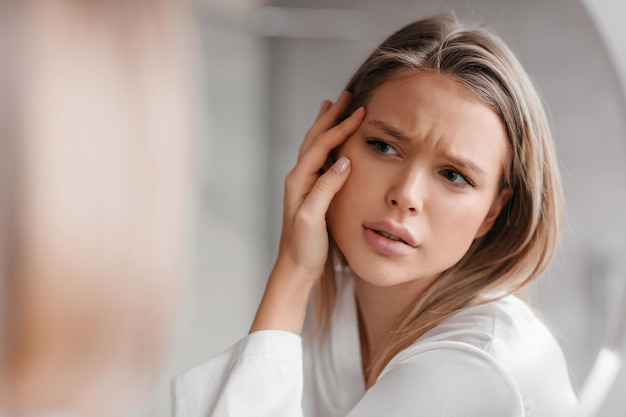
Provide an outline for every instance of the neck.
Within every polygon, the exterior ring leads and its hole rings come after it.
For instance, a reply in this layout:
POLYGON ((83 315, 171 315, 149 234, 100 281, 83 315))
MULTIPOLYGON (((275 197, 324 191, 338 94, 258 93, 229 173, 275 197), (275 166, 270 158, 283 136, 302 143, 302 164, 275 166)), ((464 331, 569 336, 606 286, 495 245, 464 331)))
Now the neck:
POLYGON ((360 335, 363 370, 368 389, 371 385, 369 368, 373 360, 383 350, 391 335, 396 330, 405 313, 415 301, 424 291, 429 283, 418 280, 387 287, 376 286, 355 276, 354 285, 359 315, 359 329, 360 335))

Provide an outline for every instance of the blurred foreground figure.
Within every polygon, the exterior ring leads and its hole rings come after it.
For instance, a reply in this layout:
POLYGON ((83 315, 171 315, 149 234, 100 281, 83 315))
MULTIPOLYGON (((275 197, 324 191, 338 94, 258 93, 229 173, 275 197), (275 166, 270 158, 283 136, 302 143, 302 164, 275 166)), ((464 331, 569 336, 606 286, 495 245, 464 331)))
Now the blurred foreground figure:
POLYGON ((70 0, 9 2, 0 0, 0 130, 1 134, 0 165, 0 416, 116 416, 128 412, 156 375, 167 349, 173 326, 184 241, 184 221, 190 180, 191 70, 186 2, 149 0, 89 1, 70 0))

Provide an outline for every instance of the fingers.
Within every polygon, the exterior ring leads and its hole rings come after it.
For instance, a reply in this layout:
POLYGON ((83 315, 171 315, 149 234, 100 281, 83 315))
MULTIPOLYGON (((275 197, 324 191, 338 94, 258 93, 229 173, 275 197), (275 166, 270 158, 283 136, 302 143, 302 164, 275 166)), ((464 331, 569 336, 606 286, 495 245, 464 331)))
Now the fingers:
POLYGON ((313 125, 306 135, 305 139, 300 148, 300 155, 306 152, 315 140, 317 136, 330 129, 337 124, 338 120, 343 116, 350 103, 351 94, 345 90, 334 104, 326 99, 322 104, 318 115, 313 125))
POLYGON ((349 117, 341 123, 318 137, 307 152, 300 157, 295 167, 290 171, 285 180, 285 212, 293 214, 292 210, 296 210, 317 181, 319 176, 319 172, 326 162, 330 152, 338 146, 357 130, 365 115, 365 109, 361 107, 358 109, 349 117))
POLYGON ((313 219, 319 218, 323 219, 335 194, 339 191, 347 179, 351 168, 350 160, 342 156, 339 160, 334 163, 330 169, 318 178, 308 195, 300 207, 299 214, 306 221, 313 219))
POLYGON ((318 114, 316 118, 316 121, 320 119, 321 116, 327 112, 329 108, 333 105, 332 101, 325 99, 327 100, 323 100, 318 114))
POLYGON ((306 151, 300 157, 297 165, 295 169, 302 174, 308 175, 319 171, 323 166, 327 159, 330 152, 342 143, 357 130, 365 115, 365 110, 362 106, 342 122, 331 129, 319 135, 306 151))
POLYGON ((347 109, 350 103, 352 94, 344 90, 335 103, 331 103, 331 106, 328 107, 325 112, 321 113, 317 120, 309 131, 309 135, 316 136, 329 129, 334 126, 347 109))

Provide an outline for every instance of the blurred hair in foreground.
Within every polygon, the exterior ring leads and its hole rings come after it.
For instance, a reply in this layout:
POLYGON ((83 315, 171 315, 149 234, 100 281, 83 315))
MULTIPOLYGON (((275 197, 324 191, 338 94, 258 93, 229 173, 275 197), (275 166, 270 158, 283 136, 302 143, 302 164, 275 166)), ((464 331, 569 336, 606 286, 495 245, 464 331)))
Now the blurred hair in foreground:
POLYGON ((184 245, 185 216, 191 180, 192 96, 191 31, 187 2, 150 0, 100 1, 58 0, 0 1, 0 415, 66 415, 113 416, 125 413, 155 378, 167 348, 173 328, 184 245))

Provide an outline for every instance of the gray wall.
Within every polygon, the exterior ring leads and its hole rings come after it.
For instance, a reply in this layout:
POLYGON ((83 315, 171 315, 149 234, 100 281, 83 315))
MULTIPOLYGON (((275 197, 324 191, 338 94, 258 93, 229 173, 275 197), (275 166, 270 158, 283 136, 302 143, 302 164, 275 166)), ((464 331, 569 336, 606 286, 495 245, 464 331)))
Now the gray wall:
POLYGON ((551 115, 566 192, 567 222, 558 256, 541 282, 530 290, 530 298, 562 344, 576 385, 581 386, 608 331, 608 325, 624 275, 626 192, 626 126, 622 85, 626 85, 626 52, 616 52, 617 38, 626 36, 622 25, 615 22, 611 1, 588 1, 593 21, 582 4, 573 0, 531 1, 496 0, 452 1, 273 1, 272 6, 317 8, 317 13, 299 9, 287 13, 250 2, 222 3, 206 0, 197 6, 202 46, 199 69, 204 83, 199 87, 204 116, 197 148, 198 166, 196 225, 192 234, 194 251, 182 301, 178 330, 165 373, 136 416, 169 416, 169 379, 221 351, 246 334, 275 255, 280 228, 283 177, 295 161, 295 153, 323 98, 336 98, 351 73, 374 45, 402 24, 433 13, 453 10, 461 18, 486 22, 511 45, 538 86, 551 115), (594 27, 596 22, 608 22, 599 33, 594 27), (607 53, 604 42, 614 47, 607 53))

